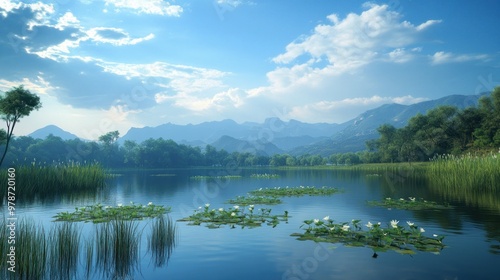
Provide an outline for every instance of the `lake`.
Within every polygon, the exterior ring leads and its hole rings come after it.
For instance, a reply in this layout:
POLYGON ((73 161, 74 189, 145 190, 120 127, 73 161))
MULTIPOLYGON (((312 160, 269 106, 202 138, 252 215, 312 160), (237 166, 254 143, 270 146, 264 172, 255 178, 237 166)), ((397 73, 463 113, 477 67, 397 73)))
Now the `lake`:
MULTIPOLYGON (((32 216, 37 221, 41 221, 47 231, 53 225, 52 218, 56 213, 99 202, 105 205, 127 204, 131 202, 143 204, 152 203, 171 207, 172 211, 168 214, 174 221, 191 215, 195 209, 209 202, 210 208, 231 207, 226 201, 260 188, 311 186, 323 186, 339 188, 342 192, 329 196, 284 197, 283 204, 257 207, 271 208, 274 215, 289 211, 288 223, 282 222, 274 228, 266 225, 255 228, 227 227, 212 229, 202 226, 192 226, 185 222, 177 222, 176 243, 168 260, 156 266, 148 250, 146 240, 151 220, 138 222, 141 233, 139 260, 130 270, 128 279, 385 279, 499 279, 497 266, 500 262, 500 195, 447 190, 401 172, 394 174, 353 171, 307 170, 241 169, 237 167, 216 169, 183 169, 155 171, 123 172, 109 179, 105 190, 96 194, 73 197, 50 196, 42 200, 26 201, 17 201, 17 216, 32 216), (381 252, 374 258, 372 249, 367 247, 347 247, 341 244, 317 243, 310 241, 300 241, 289 235, 304 232, 300 227, 307 219, 321 219, 326 216, 338 222, 348 222, 354 219, 360 219, 364 229, 367 222, 380 222, 385 226, 392 220, 398 220, 402 226, 410 221, 425 229, 425 235, 444 235, 445 248, 437 254, 417 251, 415 255, 403 255, 393 251, 381 252), (440 203, 449 203, 453 208, 434 210, 400 210, 369 206, 366 201, 383 200, 387 197, 398 198, 416 197, 440 203), (235 179, 207 179, 195 180, 191 176, 212 176, 241 175, 235 179), (267 179, 250 178, 253 173, 277 173, 279 178, 267 179)), ((94 225, 90 223, 79 223, 83 240, 92 234, 94 225)), ((94 267, 90 279, 110 278, 99 272, 102 268, 94 267)), ((85 280, 82 256, 76 278, 85 280)))

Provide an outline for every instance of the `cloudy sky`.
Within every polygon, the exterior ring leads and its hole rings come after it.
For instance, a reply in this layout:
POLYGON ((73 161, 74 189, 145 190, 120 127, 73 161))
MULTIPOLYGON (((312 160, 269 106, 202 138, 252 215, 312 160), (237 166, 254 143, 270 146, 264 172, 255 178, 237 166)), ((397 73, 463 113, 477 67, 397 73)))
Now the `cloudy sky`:
POLYGON ((500 1, 460 1, 456 0, 426 1, 397 0, 393 1, 303 0, 101 0, 18 1, 0 0, 0 91, 4 92, 21 84, 41 97, 43 107, 22 120, 14 134, 24 135, 49 124, 54 124, 83 138, 94 139, 110 130, 119 130, 122 135, 131 127, 155 126, 169 122, 177 124, 198 123, 229 118, 238 122, 253 121, 260 122, 269 117, 278 117, 284 120, 295 119, 305 122, 342 123, 369 109, 388 103, 409 104, 452 94, 474 94, 490 90, 500 83, 500 1))

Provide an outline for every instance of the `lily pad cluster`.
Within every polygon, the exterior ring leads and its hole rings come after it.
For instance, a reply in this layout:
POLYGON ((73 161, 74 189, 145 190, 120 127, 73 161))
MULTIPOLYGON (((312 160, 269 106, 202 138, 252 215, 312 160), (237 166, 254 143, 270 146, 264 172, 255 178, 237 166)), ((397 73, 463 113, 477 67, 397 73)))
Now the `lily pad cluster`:
POLYGON ((228 200, 228 202, 226 203, 237 205, 245 206, 259 204, 274 205, 283 203, 282 202, 282 200, 276 197, 262 196, 256 196, 251 195, 247 196, 237 196, 236 198, 228 200))
POLYGON ((227 208, 210 209, 210 204, 205 204, 204 208, 197 209, 191 216, 178 220, 179 221, 189 222, 189 225, 199 225, 204 224, 209 228, 218 228, 223 225, 227 225, 231 228, 235 228, 237 226, 241 226, 242 228, 249 227, 249 228, 258 227, 264 224, 275 227, 282 221, 287 222, 289 217, 286 210, 283 215, 271 215, 271 209, 265 208, 255 209, 254 205, 249 205, 248 208, 242 207, 235 205, 233 207, 227 208))
POLYGON ((284 187, 266 188, 261 188, 257 190, 251 191, 250 194, 260 196, 280 197, 287 196, 303 196, 307 195, 312 196, 318 196, 331 195, 340 192, 340 190, 336 188, 324 186, 320 188, 313 186, 307 186, 289 187, 288 186, 284 187))
POLYGON ((97 223, 108 222, 112 220, 141 220, 147 218, 152 218, 161 216, 171 211, 170 207, 158 206, 150 202, 146 205, 138 204, 132 202, 128 205, 119 204, 116 206, 105 206, 99 203, 98 204, 81 207, 75 207, 75 212, 61 212, 54 216, 56 222, 57 221, 80 222, 80 221, 97 223))
POLYGON ((190 179, 197 180, 210 180, 221 179, 225 180, 234 179, 240 179, 243 177, 240 175, 229 175, 211 176, 198 175, 196 176, 191 176, 190 179))
POLYGON ((281 177, 279 176, 281 175, 277 174, 261 173, 259 174, 251 174, 250 176, 251 178, 266 179, 273 179, 281 177))
MULTIPOLYGON (((370 222, 363 226, 360 220, 353 220, 350 222, 336 223, 327 215, 323 220, 315 219, 309 220, 305 220, 301 228, 304 228, 305 232, 291 234, 299 240, 312 240, 317 242, 341 243, 347 246, 364 247, 364 246, 372 248, 375 252, 382 252, 391 250, 403 254, 415 254, 415 251, 421 251, 435 253, 439 253, 445 246, 442 242, 444 236, 434 234, 431 238, 424 235, 425 229, 418 227, 414 222, 406 221, 407 226, 403 226, 399 225, 399 221, 393 220, 384 228, 380 222, 373 224, 370 222)), ((377 253, 374 253, 375 258, 377 253)))
POLYGON ((388 197, 381 201, 368 201, 368 204, 372 206, 378 206, 382 207, 409 210, 413 210, 436 209, 449 209, 451 206, 447 204, 445 205, 439 204, 435 202, 431 201, 424 200, 423 198, 417 199, 414 197, 410 197, 407 199, 402 198, 396 199, 388 197))

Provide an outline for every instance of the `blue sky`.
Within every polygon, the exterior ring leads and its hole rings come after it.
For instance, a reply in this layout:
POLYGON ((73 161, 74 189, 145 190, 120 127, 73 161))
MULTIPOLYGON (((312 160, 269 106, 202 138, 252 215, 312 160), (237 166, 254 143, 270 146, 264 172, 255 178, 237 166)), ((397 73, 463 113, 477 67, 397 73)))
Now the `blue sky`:
POLYGON ((252 0, 182 0, 172 1, 150 0, 98 0, 22 1, 0 0, 0 92, 21 84, 41 97, 43 107, 22 120, 16 130, 16 135, 24 135, 49 124, 54 124, 83 138, 94 139, 108 131, 117 130, 123 135, 132 127, 155 126, 169 122, 178 124, 197 123, 231 118, 238 122, 253 121, 260 122, 269 117, 278 117, 284 120, 294 119, 312 123, 318 122, 339 123, 352 119, 362 112, 387 103, 409 104, 452 94, 474 94, 490 90, 500 83, 500 34, 499 1, 400 1, 252 0))

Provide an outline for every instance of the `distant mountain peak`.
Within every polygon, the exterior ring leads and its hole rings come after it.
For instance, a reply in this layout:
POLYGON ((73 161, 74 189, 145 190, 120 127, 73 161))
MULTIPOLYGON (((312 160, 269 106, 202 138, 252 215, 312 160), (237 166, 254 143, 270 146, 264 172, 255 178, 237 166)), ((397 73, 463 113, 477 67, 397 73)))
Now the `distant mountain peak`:
POLYGON ((48 125, 44 127, 36 130, 28 135, 30 137, 37 139, 45 139, 48 135, 52 134, 54 136, 59 137, 64 140, 71 140, 79 137, 73 134, 62 129, 55 125, 48 125))

